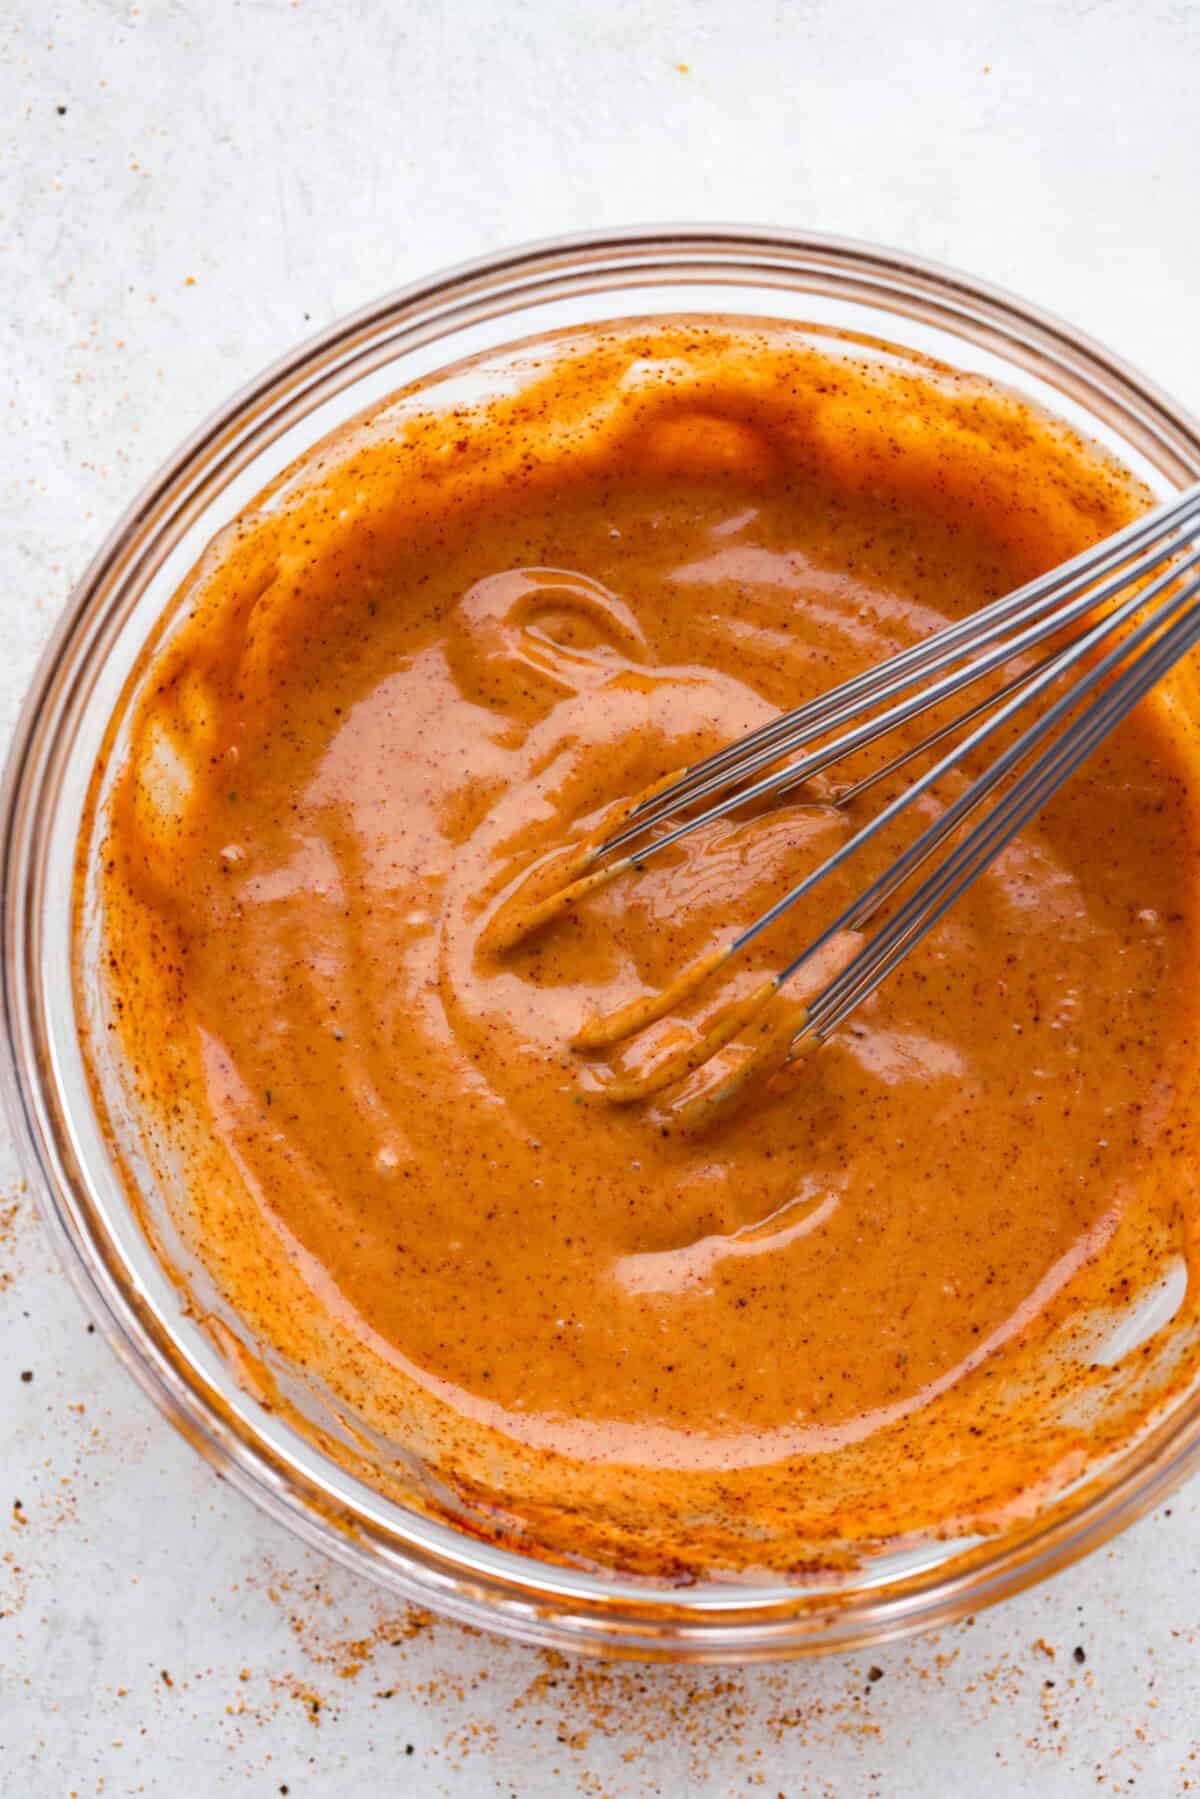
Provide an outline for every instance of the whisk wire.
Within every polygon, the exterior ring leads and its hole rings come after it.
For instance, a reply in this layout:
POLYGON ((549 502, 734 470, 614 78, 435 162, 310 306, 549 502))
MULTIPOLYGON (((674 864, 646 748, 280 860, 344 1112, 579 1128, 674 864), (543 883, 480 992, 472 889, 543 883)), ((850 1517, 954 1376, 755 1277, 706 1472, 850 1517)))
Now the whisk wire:
MULTIPOLYGON (((710 1024, 694 1043, 645 1075, 618 1078, 612 1089, 621 1101, 647 1096, 718 1054, 753 1014, 825 949, 845 936, 852 943, 898 894, 899 902, 800 1011, 783 1019, 793 1053, 803 1038, 821 1042, 871 994, 1136 704, 1200 638, 1200 489, 1200 484, 1056 570, 729 745, 652 791, 599 844, 576 846, 566 885, 517 914, 514 942, 624 871, 635 870, 693 833, 751 804, 774 801, 994 674, 1000 684, 836 794, 830 803, 844 809, 924 755, 935 759, 732 939, 695 959, 666 987, 589 1021, 576 1040, 579 1048, 596 1051, 642 1031, 698 988, 919 802, 988 747, 991 757, 914 837, 789 963, 710 1024)), ((772 1013, 747 1059, 749 1069, 782 1021, 772 1013)), ((738 1088, 739 1074, 718 1081, 717 1096, 738 1088)))
MULTIPOLYGON (((1037 760, 988 819, 977 828, 815 1000, 796 1039, 810 1034, 824 1040, 881 983, 908 951, 932 929, 950 907, 1096 747, 1184 654, 1200 640, 1200 583, 1190 583, 1184 598, 1190 609, 1120 677, 1073 731, 1069 732, 1037 760)), ((779 977, 780 985, 811 957, 811 947, 779 977)))
MULTIPOLYGON (((1090 592, 1080 611, 1104 602, 1105 594, 1095 584, 1114 569, 1120 573, 1107 592, 1118 592, 1130 581, 1144 577, 1177 552, 1179 536, 1200 520, 1200 484, 1167 506, 1138 520, 1064 564, 919 643, 757 729, 684 771, 679 778, 634 808, 622 830, 597 848, 596 856, 615 851, 665 817, 717 789, 708 787, 709 778, 737 767, 737 778, 820 735, 867 705, 902 691, 1026 620, 1044 615, 1065 590, 1074 596, 1090 592), (1154 545, 1154 553, 1129 566, 1136 553, 1154 545)), ((1062 618, 1050 630, 1069 622, 1062 618)))
MULTIPOLYGON (((1157 579, 1150 589, 1131 595, 1127 601, 1031 674, 1004 705, 915 781, 734 940, 730 953, 738 952, 949 773, 1065 673, 1200 560, 1199 547, 1157 579)), ((1113 647, 986 769, 804 954, 803 962, 840 930, 861 928, 878 908, 983 801, 1022 760, 1124 660, 1159 629, 1200 588, 1200 584, 1169 596, 1164 606, 1113 647)), ((799 967, 799 962, 780 977, 781 984, 799 967)))
MULTIPOLYGON (((894 705, 800 761, 731 792, 695 816, 687 818, 644 847, 627 855, 625 864, 640 869, 648 861, 700 829, 768 796, 780 797, 846 757, 866 747, 1005 664, 1147 576, 1159 566, 1166 552, 1156 550, 1151 558, 1142 559, 1094 589, 1088 590, 984 653, 976 661, 933 682, 931 686, 894 705)), ((815 874, 805 879, 744 935, 734 947, 741 948, 865 841, 893 820, 897 810, 919 796, 1010 718, 1015 707, 1039 692, 1091 647, 1150 601, 1198 558, 1193 549, 1180 565, 1176 543, 1168 551, 1173 559, 1147 590, 1136 591, 1081 638, 1028 677, 1009 703, 880 815, 815 874)), ((655 822, 657 809, 639 829, 629 828, 598 847, 593 858, 597 860, 655 822)), ((750 759, 749 769, 761 762, 761 756, 750 759)), ((720 776, 721 786, 737 777, 720 776)), ((691 799, 705 797, 704 786, 691 799)))

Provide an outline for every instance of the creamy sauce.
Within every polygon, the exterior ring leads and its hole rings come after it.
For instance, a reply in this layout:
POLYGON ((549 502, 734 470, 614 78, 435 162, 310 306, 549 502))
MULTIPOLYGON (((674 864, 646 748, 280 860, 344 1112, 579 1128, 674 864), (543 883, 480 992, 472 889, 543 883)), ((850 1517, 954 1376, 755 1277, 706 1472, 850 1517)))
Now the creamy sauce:
MULTIPOLYGON (((765 719, 901 648, 1115 528, 1147 501, 1097 448, 983 381, 829 335, 670 319, 534 349, 515 393, 447 412, 418 392, 322 444, 212 546, 181 596, 187 610, 142 671, 129 740, 112 745, 79 887, 106 958, 102 1016, 125 1061, 126 1120, 172 1195, 171 1228, 205 1273, 213 1316, 275 1372, 328 1447, 384 1488, 541 1551, 671 1574, 715 1568, 790 1568, 923 1533, 989 1527, 1043 1499, 1128 1436, 1192 1364, 1181 1351, 1153 1392, 1095 1357, 1096 1330, 1192 1248, 1196 921, 1196 746, 1178 702, 1148 701, 828 1045, 782 1065, 794 1019, 830 969, 809 970, 757 1026, 761 988, 911 836, 885 836, 731 961, 721 947, 879 806, 879 793, 839 811, 819 788, 759 816, 732 818, 530 920, 529 905, 581 872, 578 850, 623 800, 765 719), (756 1047, 765 1049, 738 1104, 711 1112, 688 1105, 756 1047), (714 1025, 730 1042, 699 1070, 694 1045, 714 1025), (668 1007, 653 999, 700 962, 668 1007)), ((921 826, 962 789, 952 781, 919 808, 921 826)), ((1160 1345, 1194 1325, 1190 1296, 1160 1345)))

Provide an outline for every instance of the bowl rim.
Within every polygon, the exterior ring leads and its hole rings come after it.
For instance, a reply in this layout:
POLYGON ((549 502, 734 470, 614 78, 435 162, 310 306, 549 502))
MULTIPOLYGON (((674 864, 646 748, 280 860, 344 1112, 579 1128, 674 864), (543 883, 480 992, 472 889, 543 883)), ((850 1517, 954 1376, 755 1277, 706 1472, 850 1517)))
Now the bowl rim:
POLYGON ((16 724, 0 787, 0 1082, 20 1161, 56 1250, 110 1344, 157 1406, 232 1484, 308 1543, 404 1597, 473 1625, 560 1649, 697 1661, 752 1661, 849 1648, 946 1623, 1020 1589, 1104 1542, 1170 1492, 1200 1458, 1200 1395, 1194 1395, 1136 1439, 1114 1467, 1022 1528, 927 1569, 836 1595, 792 1586, 660 1588, 550 1564, 402 1512, 385 1528, 364 1509, 332 1499, 311 1472, 268 1446, 186 1357, 129 1272, 94 1200, 69 1130, 39 1002, 41 877, 68 744, 93 679, 137 599, 180 537, 237 474, 326 399, 397 358, 476 322, 512 318, 550 300, 619 292, 638 285, 722 282, 795 294, 827 294, 937 326, 1052 384, 1143 451, 1172 486, 1200 478, 1200 424, 1123 360, 1058 318, 987 283, 892 249, 838 237, 770 227, 649 225, 560 236, 473 259, 401 287, 325 328, 276 360, 210 415, 152 477, 117 522, 74 587, 40 658, 16 724))

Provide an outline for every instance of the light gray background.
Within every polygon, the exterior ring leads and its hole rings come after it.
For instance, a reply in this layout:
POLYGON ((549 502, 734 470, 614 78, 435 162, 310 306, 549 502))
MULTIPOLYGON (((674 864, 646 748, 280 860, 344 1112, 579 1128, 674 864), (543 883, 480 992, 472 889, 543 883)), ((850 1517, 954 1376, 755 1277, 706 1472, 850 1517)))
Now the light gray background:
MULTIPOLYGON (((1200 411, 1200 6, 1195 1, 683 0, 112 0, 0 5, 0 246, 4 443, 0 529, 0 736, 7 733, 51 620, 108 524, 187 429, 270 358, 347 309, 450 260, 570 228, 678 217, 798 224, 891 242, 1001 282, 1078 322, 1200 411)), ((4 1795, 340 1795, 783 1794, 926 1796, 1200 1791, 1200 1487, 1195 1483, 1110 1548, 1053 1582, 937 1639, 776 1671, 599 1670, 415 1618, 288 1540, 215 1479, 147 1404, 95 1335, 43 1243, 6 1143, 0 1142, 0 1792, 4 1795)))

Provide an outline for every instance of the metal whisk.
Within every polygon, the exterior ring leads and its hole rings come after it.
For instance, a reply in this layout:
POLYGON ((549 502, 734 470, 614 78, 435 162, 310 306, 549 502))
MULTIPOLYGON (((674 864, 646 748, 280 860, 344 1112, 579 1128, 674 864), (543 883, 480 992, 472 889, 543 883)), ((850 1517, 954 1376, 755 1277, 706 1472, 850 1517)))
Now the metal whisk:
MULTIPOLYGON (((586 843, 568 867, 569 881, 526 912, 514 942, 626 870, 635 870, 705 826, 753 803, 766 806, 1020 658, 1023 666, 958 715, 832 798, 841 807, 946 743, 950 746, 838 848, 735 937, 692 963, 668 988, 585 1026, 576 1043, 592 1050, 621 1040, 664 1014, 901 816, 925 793, 1031 711, 1033 716, 929 826, 754 998, 780 990, 837 937, 878 926, 807 1005, 789 1047, 806 1038, 822 1041, 868 997, 1131 709, 1200 638, 1200 483, 1075 558, 925 640, 757 729, 648 792, 602 840, 586 843), (887 903, 932 859, 938 860, 889 917, 879 919, 887 903), (987 810, 954 845, 961 826, 987 805, 987 810), (1028 652, 1046 644, 1049 652, 1030 662, 1028 652)), ((721 1048, 748 1013, 741 1005, 728 1026, 709 1032, 685 1063, 688 1073, 721 1048)))

